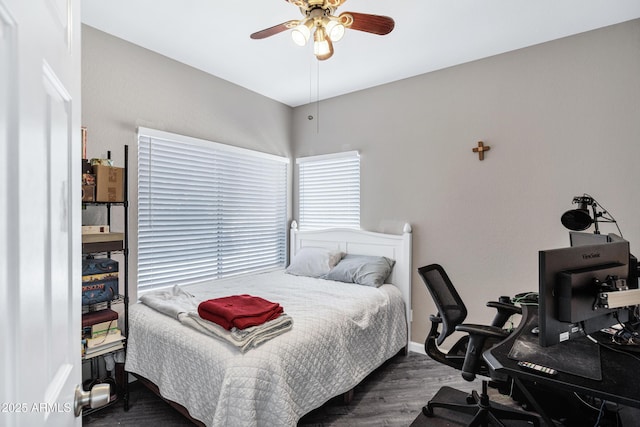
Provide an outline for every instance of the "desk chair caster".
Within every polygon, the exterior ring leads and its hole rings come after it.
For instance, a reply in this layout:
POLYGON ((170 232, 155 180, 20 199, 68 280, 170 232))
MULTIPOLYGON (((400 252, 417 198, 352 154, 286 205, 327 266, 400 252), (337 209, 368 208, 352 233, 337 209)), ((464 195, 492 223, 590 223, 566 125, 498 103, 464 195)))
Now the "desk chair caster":
MULTIPOLYGON (((479 395, 474 391, 466 396, 466 401, 467 405, 456 404, 452 403, 442 403, 430 401, 422 408, 422 413, 426 416, 431 418, 435 415, 433 411, 434 407, 448 408, 450 409, 457 408, 459 409, 464 408, 468 408, 468 405, 473 405, 480 401, 479 395)), ((468 412, 471 413, 471 411, 468 412)))

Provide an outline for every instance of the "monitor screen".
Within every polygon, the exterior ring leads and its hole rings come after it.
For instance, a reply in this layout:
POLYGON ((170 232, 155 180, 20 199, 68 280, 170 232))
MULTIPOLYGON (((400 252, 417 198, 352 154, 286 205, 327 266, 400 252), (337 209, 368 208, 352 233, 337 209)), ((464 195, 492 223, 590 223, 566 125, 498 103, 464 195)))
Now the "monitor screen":
POLYGON ((629 268, 629 243, 620 238, 609 243, 590 244, 549 250, 539 251, 539 345, 548 346, 596 331, 628 320, 628 313, 626 309, 612 309, 594 308, 600 288, 598 283, 604 283, 612 277, 627 280, 629 268))

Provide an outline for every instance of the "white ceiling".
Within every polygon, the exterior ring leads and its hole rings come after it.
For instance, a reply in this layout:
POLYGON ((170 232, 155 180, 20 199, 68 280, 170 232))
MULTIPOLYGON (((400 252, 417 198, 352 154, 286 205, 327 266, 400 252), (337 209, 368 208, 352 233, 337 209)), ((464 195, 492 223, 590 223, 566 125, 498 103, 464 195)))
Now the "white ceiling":
POLYGON ((395 28, 389 35, 381 36, 350 30, 341 41, 335 44, 335 55, 322 63, 314 58, 311 45, 302 48, 294 45, 287 31, 262 40, 253 40, 248 37, 253 32, 302 16, 296 7, 282 0, 82 0, 82 22, 86 24, 291 106, 296 106, 417 75, 474 60, 640 17, 640 0, 348 0, 337 12, 351 11, 391 16, 396 22, 395 28))

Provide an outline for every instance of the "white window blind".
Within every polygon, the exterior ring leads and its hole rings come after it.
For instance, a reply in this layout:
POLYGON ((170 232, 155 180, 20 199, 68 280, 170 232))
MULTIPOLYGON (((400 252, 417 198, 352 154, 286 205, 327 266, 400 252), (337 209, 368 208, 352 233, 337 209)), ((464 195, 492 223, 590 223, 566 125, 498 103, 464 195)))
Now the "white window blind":
POLYGON ((327 155, 297 158, 299 177, 299 223, 300 229, 314 229, 330 227, 360 228, 360 160, 358 151, 352 151, 327 155))
POLYGON ((287 204, 287 169, 288 159, 244 149, 140 127, 138 134, 138 289, 148 289, 176 284, 186 284, 285 266, 286 252, 287 204))

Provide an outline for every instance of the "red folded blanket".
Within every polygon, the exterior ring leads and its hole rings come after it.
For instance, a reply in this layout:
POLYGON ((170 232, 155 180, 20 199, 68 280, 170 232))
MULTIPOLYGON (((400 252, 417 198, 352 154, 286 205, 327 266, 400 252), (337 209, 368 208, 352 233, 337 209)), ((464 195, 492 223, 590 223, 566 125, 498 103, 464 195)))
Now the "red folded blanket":
POLYGON ((270 320, 277 319, 283 312, 283 308, 278 303, 274 303, 259 297, 243 294, 207 300, 199 304, 198 309, 198 313, 201 318, 211 321, 229 330, 233 327, 240 329, 244 329, 248 327, 260 325, 270 320))

